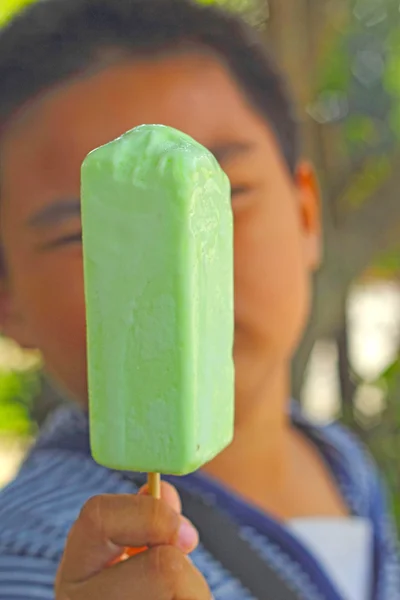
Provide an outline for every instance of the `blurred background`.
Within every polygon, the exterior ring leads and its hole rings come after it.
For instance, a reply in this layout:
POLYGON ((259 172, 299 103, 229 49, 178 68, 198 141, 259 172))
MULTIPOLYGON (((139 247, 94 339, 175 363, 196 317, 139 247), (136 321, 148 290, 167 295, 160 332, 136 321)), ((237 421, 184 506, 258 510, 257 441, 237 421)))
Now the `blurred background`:
MULTIPOLYGON (((338 417, 354 430, 369 447, 385 473, 392 494, 399 525, 400 521, 400 136, 400 0, 218 0, 230 10, 241 11, 258 28, 284 69, 296 100, 297 113, 303 130, 304 154, 313 160, 318 172, 323 193, 325 240, 324 266, 316 278, 313 316, 293 366, 293 394, 313 418, 324 423, 338 417)), ((64 401, 42 376, 40 357, 34 353, 26 354, 6 340, 0 338, 0 486, 10 480, 48 413, 64 401)), ((0 25, 17 9, 30 0, 0 0, 0 25)), ((214 0, 201 0, 211 5, 214 0)))

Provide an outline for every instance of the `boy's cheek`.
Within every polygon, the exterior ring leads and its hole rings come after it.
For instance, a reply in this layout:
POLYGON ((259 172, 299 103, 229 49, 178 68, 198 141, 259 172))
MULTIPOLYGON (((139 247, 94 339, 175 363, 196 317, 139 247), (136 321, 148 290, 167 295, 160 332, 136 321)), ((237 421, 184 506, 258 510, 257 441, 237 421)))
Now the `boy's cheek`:
POLYGON ((42 352, 46 368, 54 379, 71 394, 82 402, 86 402, 87 393, 86 370, 86 324, 83 279, 81 260, 76 259, 71 261, 62 260, 58 263, 37 265, 35 272, 31 271, 17 291, 20 301, 20 312, 30 339, 29 344, 42 352))
POLYGON ((275 353, 286 357, 292 353, 305 325, 309 308, 309 271, 304 259, 303 238, 292 214, 286 215, 284 219, 279 215, 266 215, 262 219, 258 213, 256 219, 237 219, 235 226, 235 308, 237 325, 250 342, 252 338, 255 344, 263 346, 268 353, 275 353))
POLYGON ((18 307, 13 296, 8 290, 6 285, 2 282, 0 285, 0 330, 3 336, 10 338, 22 348, 28 350, 36 349, 36 344, 27 324, 24 314, 18 307))

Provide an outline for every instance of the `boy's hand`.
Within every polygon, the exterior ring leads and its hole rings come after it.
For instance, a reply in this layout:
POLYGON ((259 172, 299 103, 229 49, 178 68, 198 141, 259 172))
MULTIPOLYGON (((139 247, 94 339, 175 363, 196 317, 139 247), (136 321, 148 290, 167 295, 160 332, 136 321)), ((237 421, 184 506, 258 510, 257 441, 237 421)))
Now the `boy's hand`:
POLYGON ((186 556, 198 544, 198 536, 191 524, 180 515, 180 502, 176 491, 170 485, 162 484, 162 500, 155 500, 147 496, 145 489, 138 495, 112 495, 95 497, 87 502, 71 530, 55 584, 56 600, 210 600, 211 594, 203 577, 186 556), (149 549, 112 567, 107 566, 122 554, 125 547, 144 547, 149 549))

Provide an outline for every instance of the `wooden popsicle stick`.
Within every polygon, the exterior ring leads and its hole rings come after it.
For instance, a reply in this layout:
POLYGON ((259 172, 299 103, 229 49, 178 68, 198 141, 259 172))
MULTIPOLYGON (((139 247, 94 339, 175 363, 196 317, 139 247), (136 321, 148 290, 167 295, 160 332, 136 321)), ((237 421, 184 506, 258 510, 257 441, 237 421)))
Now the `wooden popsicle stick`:
MULTIPOLYGON (((152 497, 156 499, 160 499, 161 495, 160 485, 161 483, 161 478, 159 473, 148 473, 148 483, 149 493, 152 497)), ((111 562, 109 566, 113 566, 113 565, 126 560, 148 549, 146 548, 125 548, 125 549, 122 555, 113 561, 111 562)))
POLYGON ((147 550, 147 549, 148 548, 145 547, 141 548, 125 548, 122 554, 114 560, 110 562, 111 563, 107 566, 113 566, 130 558, 147 550))
POLYGON ((161 495, 161 491, 160 486, 161 482, 161 478, 159 473, 149 473, 148 476, 148 481, 149 493, 152 497, 156 499, 160 499, 161 495))

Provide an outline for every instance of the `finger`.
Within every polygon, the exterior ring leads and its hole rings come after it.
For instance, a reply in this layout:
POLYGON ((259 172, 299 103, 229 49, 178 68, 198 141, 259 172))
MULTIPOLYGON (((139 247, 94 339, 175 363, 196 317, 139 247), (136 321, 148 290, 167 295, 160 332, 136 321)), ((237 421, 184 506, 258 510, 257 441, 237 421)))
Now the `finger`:
MULTIPOLYGON (((182 508, 181 501, 179 495, 177 491, 173 486, 166 482, 162 481, 161 484, 161 499, 171 506, 177 513, 182 513, 182 508)), ((149 495, 149 490, 148 483, 139 490, 139 495, 149 495)))
MULTIPOLYGON (((171 506, 176 512, 180 514, 182 510, 182 507, 179 495, 176 489, 171 485, 161 480, 161 499, 171 506)), ((125 548, 123 554, 109 564, 110 566, 128 558, 134 556, 146 550, 147 550, 146 546, 141 548, 125 548)), ((149 485, 145 484, 138 492, 139 495, 150 495, 149 490, 149 485)), ((195 548, 191 547, 186 550, 186 552, 190 552, 195 548)))
POLYGON ((93 498, 87 502, 69 535, 61 567, 65 579, 69 581, 81 581, 93 576, 121 554, 121 548, 164 545, 175 545, 185 552, 192 551, 198 542, 198 534, 191 524, 182 518, 165 502, 144 496, 122 495, 106 495, 93 498))
POLYGON ((124 563, 103 571, 92 579, 78 586, 74 586, 74 593, 73 600, 78 600, 118 598, 118 600, 131 600, 135 598, 142 600, 210 600, 211 596, 209 589, 202 575, 177 548, 170 546, 158 546, 124 563))

